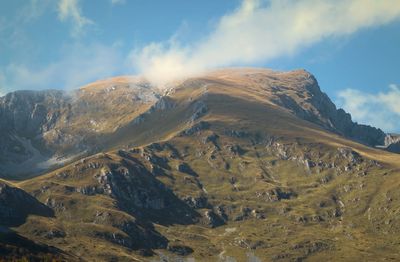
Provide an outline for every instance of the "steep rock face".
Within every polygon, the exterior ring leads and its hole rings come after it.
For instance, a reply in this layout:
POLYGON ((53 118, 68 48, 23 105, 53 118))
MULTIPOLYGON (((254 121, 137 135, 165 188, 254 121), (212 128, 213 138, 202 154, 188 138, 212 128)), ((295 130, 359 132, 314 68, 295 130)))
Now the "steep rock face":
POLYGON ((16 163, 20 163, 25 161, 38 155, 37 150, 32 150, 32 142, 36 142, 40 140, 40 135, 53 128, 61 110, 67 102, 62 91, 56 91, 50 90, 48 91, 19 91, 12 93, 0 98, 0 162, 4 168, 7 161, 12 161, 16 163))
POLYGON ((0 125, 3 132, 15 132, 19 135, 25 137, 33 137, 54 127, 55 122, 61 108, 65 107, 68 99, 62 91, 50 90, 46 91, 19 91, 8 94, 0 99, 0 125))
POLYGON ((282 79, 286 79, 290 82, 284 86, 276 86, 276 84, 271 85, 275 98, 272 100, 277 104, 289 109, 296 115, 304 119, 315 123, 329 130, 340 134, 346 137, 371 146, 382 145, 385 139, 385 133, 381 130, 370 126, 357 124, 352 121, 351 116, 342 109, 338 109, 326 94, 321 91, 317 81, 313 75, 303 70, 296 70, 298 71, 288 72, 286 77, 278 76, 282 79))
POLYGON ((384 145, 386 146, 390 146, 392 144, 400 142, 400 134, 396 134, 390 133, 391 134, 387 134, 385 138, 385 142, 384 145))
POLYGON ((400 153, 400 135, 398 134, 387 134, 387 135, 385 138, 385 142, 384 147, 387 151, 395 153, 400 153))
POLYGON ((32 196, 20 189, 8 186, 7 184, 0 182, 0 226, 16 226, 21 224, 24 222, 28 215, 32 214, 42 216, 53 216, 53 211, 40 202, 32 196))
POLYGON ((73 92, 66 92, 58 90, 34 91, 17 91, 0 98, 0 175, 24 175, 28 173, 32 174, 70 161, 74 158, 89 151, 94 152, 98 151, 102 146, 106 136, 135 117, 139 113, 157 101, 159 97, 157 90, 153 88, 145 81, 141 79, 125 77, 121 77, 96 82, 73 92))

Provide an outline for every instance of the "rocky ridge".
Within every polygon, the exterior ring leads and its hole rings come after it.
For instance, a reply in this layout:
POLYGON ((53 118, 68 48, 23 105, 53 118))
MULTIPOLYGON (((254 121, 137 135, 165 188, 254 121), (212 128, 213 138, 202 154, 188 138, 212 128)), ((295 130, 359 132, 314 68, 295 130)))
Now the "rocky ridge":
MULTIPOLYGON (((207 86, 213 83, 213 79, 196 78, 187 80, 170 89, 168 96, 162 96, 161 91, 139 78, 120 77, 96 82, 73 92, 68 93, 56 90, 42 91, 17 91, 0 98, 0 175, 25 176, 33 170, 41 172, 85 155, 96 153, 118 144, 118 130, 143 124, 147 117, 157 111, 169 110, 176 106, 171 99, 176 89, 192 85, 204 86, 203 97, 207 99, 207 86)), ((263 70, 249 70, 245 71, 232 69, 227 72, 235 79, 239 77, 248 81, 243 87, 245 89, 250 85, 258 87, 264 92, 270 102, 290 111, 298 117, 314 123, 328 130, 362 143, 372 146, 384 145, 385 135, 381 130, 352 122, 350 115, 341 109, 337 109, 327 95, 321 91, 315 78, 309 73, 303 70, 288 72, 278 72, 263 70)), ((188 121, 193 122, 202 117, 209 110, 203 100, 193 101, 193 112, 188 121)), ((224 71, 217 71, 210 74, 218 79, 224 71)))

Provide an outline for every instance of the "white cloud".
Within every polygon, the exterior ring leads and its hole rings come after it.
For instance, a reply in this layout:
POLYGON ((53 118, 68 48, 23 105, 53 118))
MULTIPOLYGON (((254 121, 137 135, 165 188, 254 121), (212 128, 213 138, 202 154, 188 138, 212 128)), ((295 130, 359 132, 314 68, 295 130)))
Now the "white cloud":
POLYGON ((71 35, 75 37, 77 37, 81 35, 84 31, 87 26, 94 24, 95 23, 91 20, 82 15, 81 10, 79 4, 79 0, 59 0, 58 7, 58 15, 60 20, 63 21, 67 21, 67 20, 71 21, 73 26, 72 28, 71 35))
POLYGON ((70 89, 79 87, 87 83, 103 78, 123 73, 126 67, 124 63, 126 59, 119 50, 119 45, 118 43, 110 47, 97 44, 87 45, 83 46, 78 44, 71 46, 65 49, 60 60, 51 63, 45 67, 40 68, 34 67, 30 67, 24 64, 10 64, 2 70, 0 68, 0 88, 3 87, 3 93, 12 91, 18 89, 70 89))
POLYGON ((272 0, 268 2, 260 0, 243 0, 241 6, 236 10, 220 19, 211 33, 199 41, 183 45, 178 42, 173 38, 169 41, 158 43, 152 43, 140 49, 134 50, 131 55, 134 67, 154 82, 161 84, 176 78, 189 76, 212 68, 235 65, 242 65, 268 61, 279 56, 292 54, 303 48, 307 47, 326 38, 348 35, 365 28, 386 24, 400 17, 400 2, 396 0, 337 0, 333 1, 323 0, 272 0))
POLYGON ((396 85, 392 84, 387 91, 373 94, 374 93, 368 93, 354 89, 347 89, 340 92, 339 91, 337 104, 348 112, 350 112, 354 120, 360 123, 371 125, 382 129, 387 132, 399 132, 400 128, 400 87, 396 85))
POLYGON ((114 5, 121 4, 121 5, 126 3, 126 0, 111 0, 111 4, 114 5))

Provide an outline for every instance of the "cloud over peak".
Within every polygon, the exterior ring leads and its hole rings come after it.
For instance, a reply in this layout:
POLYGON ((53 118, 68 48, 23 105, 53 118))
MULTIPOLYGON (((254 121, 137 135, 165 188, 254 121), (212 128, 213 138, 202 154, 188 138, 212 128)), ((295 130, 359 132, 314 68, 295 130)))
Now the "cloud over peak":
POLYGON ((244 0, 239 8, 220 18, 213 31, 197 42, 182 44, 174 37, 168 41, 150 44, 132 52, 132 59, 135 69, 155 82, 161 84, 177 78, 189 76, 213 68, 226 66, 251 64, 268 61, 274 58, 292 54, 326 38, 349 35, 359 30, 388 23, 400 17, 400 2, 396 0, 338 0, 334 1, 316 0, 272 0, 268 2, 261 0, 244 0))

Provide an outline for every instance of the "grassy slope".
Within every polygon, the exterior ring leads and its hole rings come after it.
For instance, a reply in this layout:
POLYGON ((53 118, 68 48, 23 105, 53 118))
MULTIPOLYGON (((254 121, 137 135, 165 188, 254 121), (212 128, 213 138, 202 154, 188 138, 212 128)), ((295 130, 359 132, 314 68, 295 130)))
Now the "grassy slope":
MULTIPOLYGON (((115 148, 137 146, 155 155, 168 158, 168 166, 163 168, 165 174, 156 179, 172 190, 177 197, 206 195, 212 207, 223 205, 229 218, 227 224, 216 228, 210 228, 200 223, 175 223, 163 225, 154 221, 155 229, 172 243, 190 246, 195 250, 190 256, 202 262, 231 256, 242 262, 251 253, 262 259, 291 260, 297 258, 318 261, 322 259, 374 261, 384 259, 399 259, 398 237, 400 222, 396 216, 400 204, 399 183, 399 156, 364 146, 328 132, 311 123, 299 119, 268 101, 265 91, 258 89, 249 92, 242 88, 247 85, 244 80, 233 78, 230 74, 213 76, 195 81, 176 90, 171 96, 177 105, 172 109, 153 113, 142 125, 124 129, 110 139, 115 148), (203 100, 209 110, 200 120, 210 122, 211 127, 189 136, 178 136, 180 131, 191 126, 189 119, 193 111, 193 101, 203 100), (349 160, 339 156, 338 147, 350 147, 362 156, 363 160, 350 170, 345 172, 344 167, 349 165, 349 160), (277 188, 296 193, 292 198, 272 201, 256 195, 277 188), (143 146, 155 141, 163 141, 176 148, 180 154, 181 158, 171 158, 171 149, 157 150, 143 146), (307 156, 314 162, 335 163, 335 168, 312 167, 308 168, 296 159, 307 156), (176 166, 182 162, 188 163, 199 176, 194 178, 176 170, 176 166), (257 219, 250 214, 241 221, 234 221, 242 212, 245 207, 265 215, 265 219, 257 219), (230 130, 244 130, 248 135, 239 138, 226 135, 230 130), (218 135, 217 146, 209 142, 204 143, 204 138, 214 133, 218 135), (243 149, 243 154, 232 153, 227 146, 238 145, 243 149), (283 148, 293 159, 283 158, 279 151, 283 148), (274 141, 273 146, 266 144, 272 136, 274 141), (370 160, 382 162, 382 166, 370 160)), ((76 188, 96 184, 92 177, 105 166, 125 166, 124 158, 112 151, 107 158, 101 157, 95 162, 100 162, 102 167, 92 170, 79 170, 80 161, 46 175, 22 182, 16 185, 34 194, 44 203, 48 198, 56 199, 65 206, 57 211, 56 219, 33 217, 24 225, 17 229, 21 234, 52 245, 87 259, 109 259, 113 256, 121 256, 130 259, 143 259, 138 252, 93 235, 93 232, 117 233, 126 236, 116 225, 124 221, 136 219, 136 215, 119 209, 114 198, 103 194, 88 196, 76 192, 66 193, 65 186, 76 188), (48 240, 39 233, 50 228, 59 228, 66 232, 66 237, 48 240), (93 221, 98 211, 110 213, 113 219, 102 223, 93 221), (70 176, 65 179, 59 176, 64 172, 69 172, 70 176), (39 190, 44 186, 49 188, 43 192, 39 190)), ((151 163, 136 151, 129 154, 151 171, 151 163)), ((157 253, 172 257, 173 253, 157 248, 157 253)), ((196 209, 197 214, 202 215, 206 209, 196 209)))

